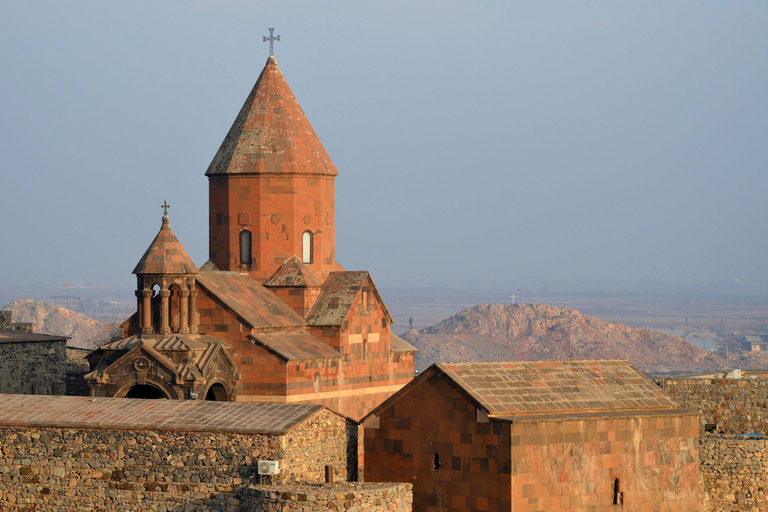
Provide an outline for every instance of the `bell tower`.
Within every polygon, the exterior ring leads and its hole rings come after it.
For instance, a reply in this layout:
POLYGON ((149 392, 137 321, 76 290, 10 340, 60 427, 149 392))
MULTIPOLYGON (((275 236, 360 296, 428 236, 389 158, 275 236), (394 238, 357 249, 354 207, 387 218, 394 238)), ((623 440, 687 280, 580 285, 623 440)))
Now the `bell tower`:
POLYGON ((335 260, 334 180, 338 173, 277 65, 274 55, 270 55, 262 72, 206 172, 209 182, 209 259, 219 270, 247 271, 257 279, 267 279, 289 258, 295 256, 322 280, 329 272, 342 269, 335 260))

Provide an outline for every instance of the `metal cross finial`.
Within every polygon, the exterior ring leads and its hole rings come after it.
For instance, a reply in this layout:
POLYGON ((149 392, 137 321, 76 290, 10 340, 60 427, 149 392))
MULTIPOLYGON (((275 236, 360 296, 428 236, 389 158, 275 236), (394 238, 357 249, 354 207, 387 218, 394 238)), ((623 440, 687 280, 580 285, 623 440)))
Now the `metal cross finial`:
POLYGON ((170 205, 166 203, 168 202, 164 200, 164 202, 161 206, 162 209, 163 207, 164 212, 164 216, 167 216, 167 209, 170 208, 170 205))
POLYGON ((269 28, 270 35, 269 37, 265 36, 263 36, 263 42, 269 41, 270 43, 270 56, 274 56, 274 47, 273 45, 274 41, 280 41, 280 35, 276 36, 274 36, 273 31, 274 33, 274 28, 269 28))

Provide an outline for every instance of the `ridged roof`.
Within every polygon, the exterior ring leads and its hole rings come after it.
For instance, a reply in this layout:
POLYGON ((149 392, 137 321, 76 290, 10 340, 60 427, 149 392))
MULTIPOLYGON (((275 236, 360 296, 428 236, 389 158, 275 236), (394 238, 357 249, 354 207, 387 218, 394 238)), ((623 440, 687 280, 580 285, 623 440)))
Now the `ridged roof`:
POLYGON ((305 287, 320 286, 322 283, 308 267, 295 256, 290 257, 292 258, 287 259, 273 275, 262 284, 267 287, 305 287))
POLYGON ((331 347, 326 343, 308 333, 301 331, 289 331, 283 332, 254 333, 250 336, 259 343, 266 346, 286 360, 300 360, 317 359, 340 358, 342 354, 331 347))
POLYGON ((446 376, 467 393, 492 415, 503 417, 531 414, 564 414, 582 412, 624 411, 662 409, 674 409, 679 407, 660 387, 625 360, 566 360, 562 361, 525 361, 458 363, 437 363, 430 368, 446 376))
POLYGON ((283 76, 273 56, 270 56, 261 74, 206 172, 207 176, 222 174, 262 173, 315 174, 335 176, 339 174, 283 76))
POLYGON ((198 270, 193 261, 171 230, 168 217, 164 215, 161 229, 133 271, 133 274, 196 274, 198 270))

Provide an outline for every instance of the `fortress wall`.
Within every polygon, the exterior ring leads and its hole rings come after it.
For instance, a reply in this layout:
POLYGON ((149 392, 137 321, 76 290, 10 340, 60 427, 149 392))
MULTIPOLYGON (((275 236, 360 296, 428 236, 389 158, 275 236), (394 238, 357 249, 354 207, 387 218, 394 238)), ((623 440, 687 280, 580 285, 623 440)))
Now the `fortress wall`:
POLYGON ((403 483, 367 483, 349 482, 335 485, 255 486, 249 489, 244 500, 244 510, 254 510, 266 512, 281 512, 288 509, 310 512, 326 512, 330 510, 363 510, 373 512, 410 512, 412 508, 412 485, 403 483))
POLYGON ((705 435, 700 440, 700 455, 701 461, 700 472, 701 512, 742 512, 763 510, 768 500, 768 440, 744 438, 733 435, 705 435))
POLYGON ((668 378, 661 381, 662 388, 685 408, 700 413, 700 432, 703 437, 706 424, 715 425, 715 431, 727 434, 760 433, 768 433, 768 380, 756 379, 680 379, 668 378))
POLYGON ((13 343, 0 343, 0 393, 17 394, 64 395, 66 388, 66 341, 62 340, 13 343))
POLYGON ((326 463, 332 465, 337 479, 342 482, 356 465, 356 440, 349 437, 357 430, 348 427, 348 421, 328 411, 323 411, 284 435, 251 434, 220 432, 182 432, 155 430, 123 430, 27 427, 0 427, 0 510, 17 508, 40 510, 150 509, 163 510, 238 510, 249 486, 259 482, 256 464, 259 459, 280 461, 280 476, 265 477, 264 484, 320 483, 326 463), (317 456, 318 447, 322 447, 322 456, 317 456))

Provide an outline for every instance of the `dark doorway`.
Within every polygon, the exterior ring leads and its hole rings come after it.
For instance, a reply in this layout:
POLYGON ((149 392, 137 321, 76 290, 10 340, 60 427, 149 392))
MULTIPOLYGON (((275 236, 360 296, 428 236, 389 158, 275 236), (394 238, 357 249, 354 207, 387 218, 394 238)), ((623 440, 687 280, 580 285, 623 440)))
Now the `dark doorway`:
POLYGON ((153 386, 147 385, 136 385, 131 387, 125 395, 126 398, 149 399, 162 399, 166 398, 166 397, 161 390, 153 386))
POLYGON ((228 397, 225 388, 220 384, 216 383, 211 386, 206 394, 205 400, 212 401, 228 401, 228 397))

